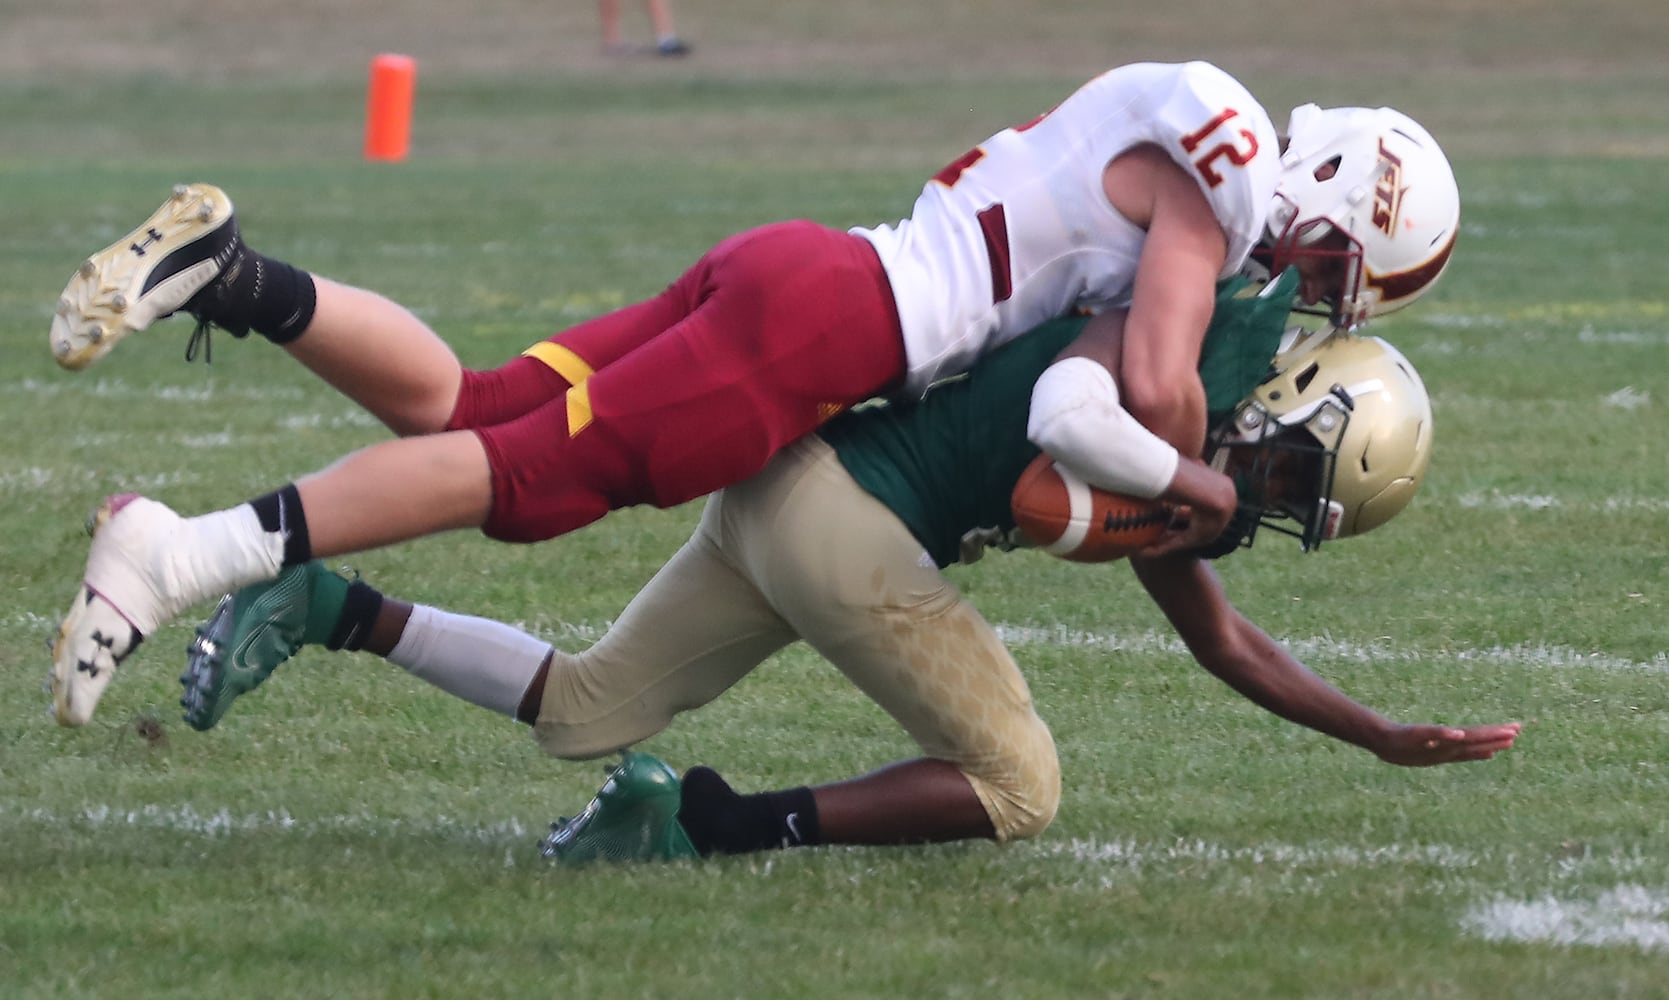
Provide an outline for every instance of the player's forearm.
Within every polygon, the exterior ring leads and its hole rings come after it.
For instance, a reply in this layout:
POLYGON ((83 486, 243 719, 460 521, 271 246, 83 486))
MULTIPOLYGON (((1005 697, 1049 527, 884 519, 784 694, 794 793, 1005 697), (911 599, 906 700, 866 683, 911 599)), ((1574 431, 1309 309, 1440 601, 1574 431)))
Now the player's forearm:
POLYGON ((1184 458, 1179 460, 1171 482, 1157 498, 1173 504, 1189 506, 1194 512, 1219 511, 1224 519, 1231 515, 1237 502, 1237 496, 1232 480, 1196 459, 1184 458))
POLYGON ((1381 743, 1392 722, 1350 698, 1305 667, 1274 640, 1242 619, 1243 627, 1236 643, 1217 652, 1196 653, 1203 666, 1253 703, 1282 718, 1371 751, 1381 743))
POLYGON ((1140 424, 1187 456, 1198 457, 1202 451, 1206 428, 1205 396, 1203 386, 1190 370, 1159 384, 1147 380, 1126 382, 1125 407, 1140 424))
POLYGON ((1199 664, 1249 700, 1279 717, 1371 750, 1383 744, 1392 723, 1346 696, 1302 665, 1281 646, 1231 606, 1216 575, 1207 562, 1183 554, 1157 558, 1132 557, 1131 564, 1145 588, 1175 628, 1199 664))

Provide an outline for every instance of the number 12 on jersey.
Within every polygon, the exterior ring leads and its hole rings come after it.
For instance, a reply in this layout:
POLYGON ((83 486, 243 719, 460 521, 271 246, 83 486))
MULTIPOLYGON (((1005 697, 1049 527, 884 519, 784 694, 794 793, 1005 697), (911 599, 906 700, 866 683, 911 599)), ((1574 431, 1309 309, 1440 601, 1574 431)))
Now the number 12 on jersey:
POLYGON ((1179 141, 1184 150, 1192 156, 1197 153, 1193 160, 1194 165, 1209 186, 1216 187, 1226 179, 1216 168, 1214 161, 1224 157, 1234 166, 1246 166, 1260 150, 1255 133, 1247 129, 1238 129, 1238 136, 1226 139, 1199 153, 1200 147, 1221 128, 1239 115, 1237 109, 1225 109, 1198 129, 1182 136, 1179 141))

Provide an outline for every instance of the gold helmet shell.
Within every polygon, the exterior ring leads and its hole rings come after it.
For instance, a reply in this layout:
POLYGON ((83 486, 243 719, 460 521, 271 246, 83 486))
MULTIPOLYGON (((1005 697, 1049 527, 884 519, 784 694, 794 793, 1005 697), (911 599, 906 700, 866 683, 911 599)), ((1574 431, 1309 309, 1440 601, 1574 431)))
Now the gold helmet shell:
MULTIPOLYGON (((1388 521, 1409 504, 1424 480, 1432 448, 1433 424, 1429 394, 1413 365, 1392 345, 1380 338, 1335 331, 1324 337, 1304 339, 1276 358, 1273 374, 1257 387, 1215 434, 1214 464, 1237 477, 1243 507, 1252 506, 1258 524, 1298 537, 1306 551, 1327 540, 1362 534, 1388 521)), ((1253 526, 1240 544, 1250 544, 1253 526)))

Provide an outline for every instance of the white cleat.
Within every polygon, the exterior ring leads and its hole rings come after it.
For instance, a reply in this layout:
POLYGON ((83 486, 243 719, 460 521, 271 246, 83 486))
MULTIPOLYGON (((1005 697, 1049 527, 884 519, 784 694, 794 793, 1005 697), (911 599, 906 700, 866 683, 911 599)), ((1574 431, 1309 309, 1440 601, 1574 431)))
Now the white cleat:
POLYGON ((94 534, 83 584, 52 645, 53 665, 48 685, 52 698, 52 715, 62 726, 85 726, 118 667, 146 637, 184 609, 185 603, 167 593, 169 573, 164 556, 181 520, 169 507, 133 494, 108 497, 89 521, 94 534))
POLYGON ((121 339, 181 309, 223 271, 241 244, 231 202, 221 189, 206 184, 177 185, 169 198, 152 216, 125 237, 86 260, 68 284, 55 310, 49 335, 50 347, 59 365, 70 370, 84 369, 108 353, 121 339))
POLYGON ((144 639, 111 604, 90 588, 84 587, 75 604, 60 626, 58 636, 52 646, 53 664, 47 687, 52 697, 50 712, 60 725, 68 727, 84 726, 89 720, 117 668, 144 639))

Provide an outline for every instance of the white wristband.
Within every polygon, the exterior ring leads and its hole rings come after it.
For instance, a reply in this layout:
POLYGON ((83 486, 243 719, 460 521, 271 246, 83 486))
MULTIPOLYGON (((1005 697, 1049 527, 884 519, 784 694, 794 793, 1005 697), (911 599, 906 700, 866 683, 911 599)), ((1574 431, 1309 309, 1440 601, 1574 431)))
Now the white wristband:
POLYGON ((1156 498, 1170 485, 1180 460, 1176 449, 1142 425, 1119 404, 1119 391, 1111 373, 1099 363, 1085 357, 1071 357, 1051 364, 1034 384, 1027 431, 1031 442, 1095 487, 1142 499, 1156 498))

